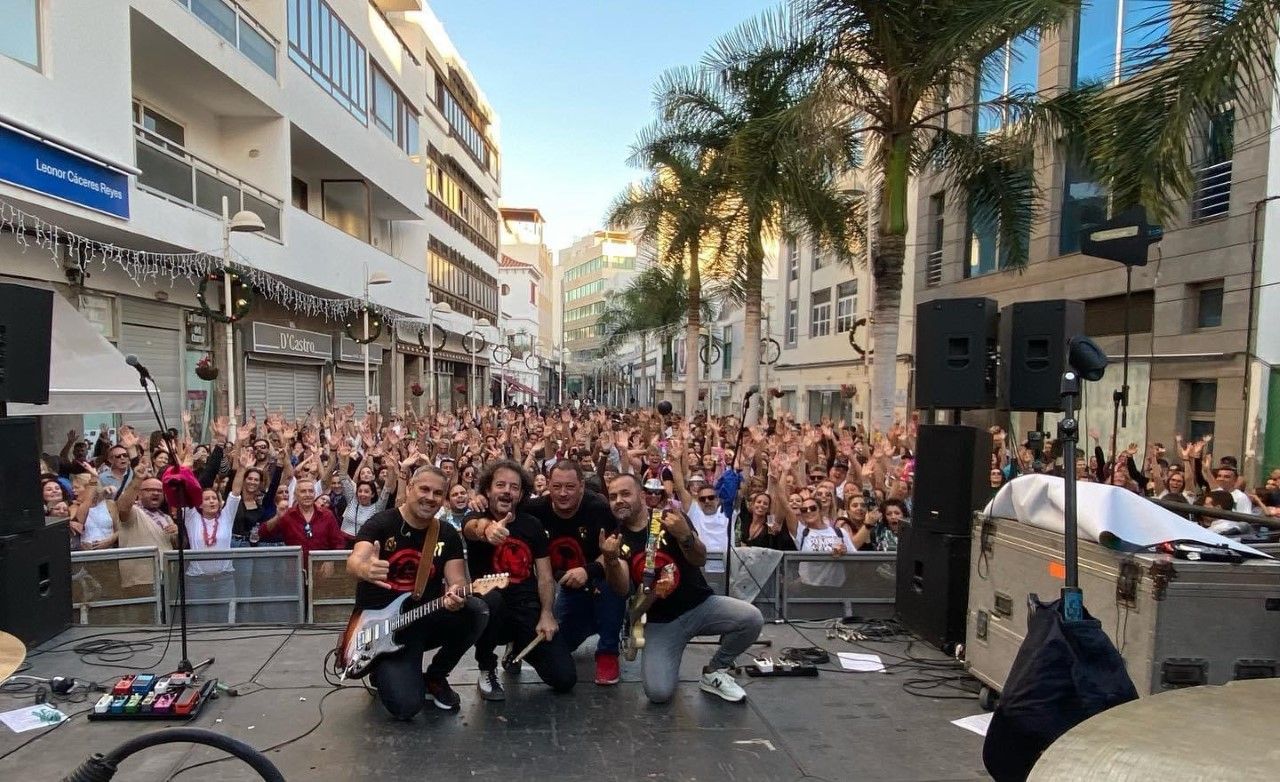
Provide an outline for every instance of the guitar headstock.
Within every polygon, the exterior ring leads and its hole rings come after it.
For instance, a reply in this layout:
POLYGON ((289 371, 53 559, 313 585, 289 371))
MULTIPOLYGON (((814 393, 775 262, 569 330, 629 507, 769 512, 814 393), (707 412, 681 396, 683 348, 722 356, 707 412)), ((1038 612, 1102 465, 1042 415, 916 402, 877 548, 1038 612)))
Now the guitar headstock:
POLYGON ((481 596, 493 590, 505 588, 509 583, 509 573, 495 573, 494 574, 477 579, 471 583, 471 590, 474 595, 481 596))

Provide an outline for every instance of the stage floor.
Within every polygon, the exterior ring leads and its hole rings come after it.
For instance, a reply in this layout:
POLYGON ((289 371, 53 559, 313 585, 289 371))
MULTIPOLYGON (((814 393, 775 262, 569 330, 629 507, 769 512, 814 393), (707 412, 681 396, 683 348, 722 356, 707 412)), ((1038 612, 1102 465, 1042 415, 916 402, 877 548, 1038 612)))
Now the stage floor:
MULTIPOLYGON (((934 687, 922 698, 903 689, 911 681, 958 674, 957 669, 926 669, 918 663, 891 666, 909 651, 905 642, 852 644, 825 638, 825 631, 809 626, 765 625, 774 655, 783 647, 823 646, 834 654, 819 678, 740 679, 749 694, 746 704, 729 704, 700 691, 695 682, 713 647, 695 644, 686 650, 677 697, 665 706, 653 706, 644 698, 636 664, 624 665, 622 685, 594 686, 593 639, 577 652, 580 682, 572 695, 557 696, 542 685, 528 665, 519 679, 508 678, 505 703, 482 703, 475 689, 476 670, 469 654, 450 679, 464 701, 459 715, 427 707, 411 724, 393 722, 359 683, 338 690, 324 683, 321 662, 335 641, 335 630, 323 628, 236 627, 194 631, 189 648, 193 662, 216 657, 208 673, 246 693, 214 699, 192 723, 90 722, 80 713, 98 699, 59 707, 76 716, 54 728, 17 734, 0 725, 0 779, 59 780, 93 752, 106 752, 128 738, 162 727, 187 724, 229 734, 261 749, 292 740, 267 754, 288 779, 554 780, 558 782, 616 780, 986 780, 981 761, 981 737, 948 722, 980 712, 977 701, 950 687, 934 687), (888 672, 860 673, 837 670, 836 651, 881 652, 888 672)), ((141 665, 156 673, 172 670, 180 658, 176 633, 164 659, 165 631, 75 627, 44 646, 24 674, 46 677, 61 675, 107 683, 141 665), (94 668, 72 650, 75 644, 104 638, 155 643, 126 661, 94 668)), ((179 771, 222 755, 210 748, 174 744, 143 751, 124 763, 117 780, 258 779, 250 769, 234 759, 179 771)), ((0 712, 34 703, 31 694, 0 694, 0 712)), ((913 657, 943 660, 935 651, 918 642, 909 649, 913 657)))

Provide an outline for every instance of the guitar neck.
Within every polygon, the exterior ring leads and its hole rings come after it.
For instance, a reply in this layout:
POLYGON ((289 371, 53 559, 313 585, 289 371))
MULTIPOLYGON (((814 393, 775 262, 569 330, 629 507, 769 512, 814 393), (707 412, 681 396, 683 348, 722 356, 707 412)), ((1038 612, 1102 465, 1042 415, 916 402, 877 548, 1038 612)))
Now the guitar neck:
MULTIPOLYGON (((399 630, 420 619, 443 608, 444 604, 444 597, 442 596, 412 609, 399 615, 391 624, 392 630, 399 630)), ((470 596, 473 592, 471 585, 462 587, 462 597, 470 596)))

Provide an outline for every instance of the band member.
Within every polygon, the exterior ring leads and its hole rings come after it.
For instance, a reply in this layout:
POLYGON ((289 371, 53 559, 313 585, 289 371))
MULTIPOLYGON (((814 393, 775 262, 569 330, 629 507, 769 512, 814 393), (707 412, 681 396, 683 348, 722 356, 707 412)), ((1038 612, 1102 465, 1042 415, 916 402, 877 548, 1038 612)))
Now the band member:
POLYGON ((460 596, 466 583, 462 540, 455 529, 435 519, 445 496, 447 480, 439 470, 430 466, 418 468, 408 483, 406 498, 401 505, 381 511, 366 521, 357 534, 354 548, 347 561, 347 571, 360 580, 356 594, 356 610, 383 608, 402 593, 413 591, 420 566, 431 567, 420 602, 427 602, 444 596, 444 610, 430 615, 399 631, 395 640, 405 648, 374 660, 370 676, 380 701, 395 718, 408 721, 421 710, 427 697, 440 709, 458 711, 461 700, 446 679, 468 648, 474 644, 487 623, 488 608, 480 598, 460 596), (434 556, 428 565, 419 561, 431 527, 438 527, 434 556), (439 649, 423 674, 422 663, 426 650, 439 649))
POLYGON ((598 635, 596 650, 596 685, 615 685, 620 679, 618 654, 620 634, 630 582, 625 568, 615 554, 611 563, 601 551, 601 545, 608 537, 615 537, 616 524, 605 497, 585 491, 585 475, 580 465, 573 461, 560 461, 552 468, 548 482, 548 495, 527 502, 522 509, 539 519, 548 533, 552 574, 559 586, 554 612, 566 646, 572 652, 592 635, 598 635))
POLYGON ((542 638, 526 658, 544 682, 560 693, 571 691, 577 680, 574 664, 553 612, 555 590, 546 531, 536 518, 518 509, 520 502, 532 492, 533 481, 518 464, 507 459, 489 463, 479 480, 478 491, 487 498, 487 511, 464 522, 463 532, 468 542, 468 556, 473 577, 502 573, 509 575, 508 587, 488 592, 484 598, 489 607, 489 622, 476 645, 476 659, 481 672, 477 684, 481 697, 487 700, 505 700, 505 692, 497 674, 497 658, 494 649, 509 642, 515 650, 523 650, 536 636, 542 638))
POLYGON ((643 578, 650 509, 664 508, 656 561, 660 573, 670 564, 673 572, 660 576, 653 587, 657 599, 648 610, 642 661, 642 678, 646 695, 653 704, 670 701, 677 683, 682 656, 687 643, 696 636, 721 635, 720 645, 701 675, 700 689, 731 702, 741 702, 747 695, 728 672, 738 656, 746 651, 760 634, 764 622, 760 610, 745 601, 713 594, 700 569, 706 561, 706 550, 683 511, 671 508, 665 488, 657 481, 643 485, 634 475, 620 475, 609 484, 611 510, 621 526, 622 556, 629 561, 632 580, 639 586, 643 578))

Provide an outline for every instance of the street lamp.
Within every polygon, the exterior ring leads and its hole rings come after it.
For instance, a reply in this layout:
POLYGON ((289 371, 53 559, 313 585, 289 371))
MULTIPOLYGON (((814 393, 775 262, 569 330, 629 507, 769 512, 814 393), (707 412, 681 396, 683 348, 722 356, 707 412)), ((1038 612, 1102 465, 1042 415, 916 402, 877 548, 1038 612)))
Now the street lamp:
POLYGON ((487 328, 491 325, 486 318, 476 318, 473 313, 472 324, 472 333, 477 336, 472 338, 470 349, 471 357, 471 387, 469 395, 469 403, 473 413, 478 406, 476 399, 478 382, 477 361, 478 354, 482 348, 475 341, 476 337, 482 337, 479 332, 479 328, 487 328))
POLYGON ((557 346, 557 350, 560 362, 559 383, 559 391, 558 402, 562 407, 564 404, 565 372, 565 363, 566 357, 569 353, 568 349, 561 346, 557 346))
POLYGON ((428 332, 429 336, 428 349, 431 397, 430 411, 433 421, 436 413, 438 401, 437 378, 434 361, 434 317, 436 313, 444 315, 454 312, 447 301, 433 302, 433 295, 429 287, 427 301, 428 305, 428 332))
POLYGON ((369 373, 369 314, 370 296, 369 289, 371 285, 389 284, 393 281, 389 275, 381 271, 377 271, 370 275, 366 261, 363 265, 363 291, 364 307, 362 311, 363 329, 363 367, 365 408, 366 414, 371 409, 372 403, 369 373))
POLYGON ((266 226, 260 217, 252 211, 244 210, 236 212, 234 216, 229 216, 229 197, 223 196, 221 200, 222 222, 223 307, 226 320, 224 329, 226 348, 227 392, 229 428, 228 435, 233 439, 236 433, 235 396, 235 365, 232 322, 234 315, 234 303, 232 299, 232 288, 230 268, 230 239, 232 233, 256 233, 265 231, 266 226))

